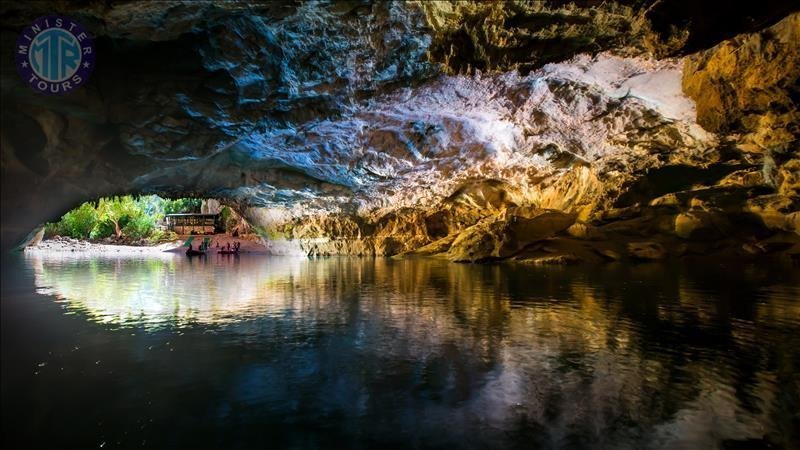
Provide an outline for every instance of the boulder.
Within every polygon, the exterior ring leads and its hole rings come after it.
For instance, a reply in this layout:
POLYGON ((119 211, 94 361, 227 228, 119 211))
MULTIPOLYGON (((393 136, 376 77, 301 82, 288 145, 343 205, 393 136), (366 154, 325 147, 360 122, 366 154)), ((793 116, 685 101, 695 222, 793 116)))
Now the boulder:
POLYGON ((597 248, 593 250, 607 261, 617 261, 623 258, 621 254, 615 250, 607 248, 597 248))
POLYGON ((23 239, 15 248, 15 250, 21 250, 27 247, 31 247, 38 246, 41 242, 44 236, 45 230, 44 224, 40 224, 23 239))
POLYGON ((588 224, 579 222, 577 222, 572 225, 566 230, 569 235, 575 238, 585 240, 602 240, 605 236, 603 232, 598 228, 588 224))
POLYGON ((528 208, 512 208, 494 216, 490 217, 463 231, 454 241, 448 252, 448 258, 453 261, 462 262, 475 262, 496 259, 503 259, 512 256, 527 246, 535 242, 552 236, 568 228, 575 220, 575 215, 553 210, 539 210, 528 208))
POLYGON ((569 254, 561 254, 557 255, 546 255, 530 258, 519 259, 518 262, 526 264, 539 265, 570 265, 582 262, 582 259, 575 255, 569 254))
POLYGON ((630 256, 634 259, 649 261, 662 260, 667 257, 667 252, 663 245, 657 242, 649 241, 645 241, 643 242, 634 242, 628 243, 627 248, 630 256))
POLYGON ((699 240, 715 240, 723 237, 730 227, 729 221, 721 215, 713 212, 698 210, 692 210, 677 215, 674 220, 674 233, 678 236, 684 239, 699 240))

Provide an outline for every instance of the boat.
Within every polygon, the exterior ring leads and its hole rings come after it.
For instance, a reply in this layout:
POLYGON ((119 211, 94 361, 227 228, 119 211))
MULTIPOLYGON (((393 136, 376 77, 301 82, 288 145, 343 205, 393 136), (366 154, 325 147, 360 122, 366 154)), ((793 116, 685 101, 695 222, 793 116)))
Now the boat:
POLYGON ((239 250, 218 250, 217 253, 223 255, 237 255, 239 254, 239 250))
POLYGON ((188 257, 206 255, 206 251, 209 246, 209 238, 205 238, 203 242, 199 246, 198 244, 198 249, 195 250, 192 246, 192 241, 194 240, 194 236, 190 236, 184 244, 184 246, 188 247, 185 253, 188 257))

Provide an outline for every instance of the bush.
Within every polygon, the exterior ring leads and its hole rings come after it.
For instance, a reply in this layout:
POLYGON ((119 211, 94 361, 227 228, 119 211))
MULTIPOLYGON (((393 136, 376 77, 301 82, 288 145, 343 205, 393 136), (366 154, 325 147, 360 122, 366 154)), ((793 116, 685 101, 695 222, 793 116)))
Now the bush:
POLYGON ((90 239, 103 239, 114 235, 114 227, 113 223, 107 220, 98 221, 93 229, 90 234, 90 239))
POLYGON ((146 215, 142 214, 132 218, 129 218, 122 228, 123 235, 132 239, 139 239, 147 237, 154 231, 155 227, 153 219, 146 215))
POLYGON ((202 204, 202 199, 188 198, 167 200, 155 195, 141 196, 136 198, 128 195, 102 198, 95 204, 87 202, 63 215, 58 222, 45 224, 45 237, 52 237, 58 235, 81 239, 102 239, 119 234, 119 238, 139 239, 148 238, 154 242, 161 242, 175 239, 176 234, 155 230, 156 222, 162 220, 165 214, 174 213, 200 212, 202 204))
POLYGON ((45 226, 44 238, 51 238, 55 236, 59 236, 65 234, 61 227, 61 221, 53 223, 51 222, 46 223, 45 226))
POLYGON ((85 239, 89 238, 92 230, 95 226, 97 222, 97 213, 94 207, 91 203, 86 202, 65 214, 57 225, 61 232, 73 238, 85 239))
POLYGON ((180 198, 182 199, 170 200, 164 200, 163 210, 164 214, 187 213, 197 213, 201 212, 202 200, 194 198, 180 198))
POLYGON ((137 205, 141 212, 151 217, 156 221, 163 219, 165 206, 168 201, 156 195, 146 195, 138 197, 135 201, 136 206, 137 205))
POLYGON ((153 245, 165 242, 169 242, 174 241, 178 239, 178 234, 172 231, 167 231, 155 229, 150 235, 147 239, 149 244, 153 245))
POLYGON ((233 216, 233 212, 229 207, 225 206, 220 211, 219 218, 219 222, 224 232, 228 232, 235 224, 235 220, 232 216, 233 216), (231 222, 234 222, 232 225, 231 222))
POLYGON ((261 226, 254 226, 253 229, 256 234, 268 240, 272 240, 291 239, 291 232, 285 230, 280 230, 276 228, 268 228, 261 226))

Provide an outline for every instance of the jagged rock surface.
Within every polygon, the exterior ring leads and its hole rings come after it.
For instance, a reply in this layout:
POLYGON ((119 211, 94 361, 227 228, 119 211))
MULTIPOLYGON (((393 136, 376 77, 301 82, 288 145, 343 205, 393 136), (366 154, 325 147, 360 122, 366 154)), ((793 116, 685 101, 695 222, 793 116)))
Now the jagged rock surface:
MULTIPOLYGON (((86 87, 63 98, 38 97, 21 84, 12 67, 2 67, 3 244, 23 236, 40 221, 53 218, 78 202, 109 193, 138 192, 214 197, 234 206, 271 237, 287 240, 279 248, 311 254, 388 255, 418 253, 465 261, 508 259, 542 264, 714 254, 746 255, 797 251, 798 213, 798 13, 763 31, 739 36, 686 57, 666 58, 718 44, 723 26, 701 30, 673 17, 691 17, 691 8, 666 11, 663 5, 638 2, 524 2, 468 4, 464 2, 226 3, 91 3, 69 6, 34 2, 3 7, 3 51, 12 48, 16 30, 50 7, 77 18, 94 33, 103 61, 86 87)), ((777 19, 792 9, 777 1, 739 31, 777 19)))

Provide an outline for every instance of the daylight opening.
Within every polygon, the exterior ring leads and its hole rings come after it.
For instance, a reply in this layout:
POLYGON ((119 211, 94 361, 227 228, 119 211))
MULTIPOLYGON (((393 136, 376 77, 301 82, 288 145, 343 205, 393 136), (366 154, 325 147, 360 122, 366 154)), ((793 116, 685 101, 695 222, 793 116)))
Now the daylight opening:
POLYGON ((179 246, 191 237, 201 235, 208 238, 200 241, 210 243, 214 241, 226 244, 227 237, 259 243, 265 233, 257 227, 253 227, 235 208, 224 204, 215 199, 187 198, 164 198, 157 195, 125 196, 102 197, 95 201, 87 201, 68 211, 55 221, 46 223, 40 237, 42 245, 95 244, 138 246, 179 246))

